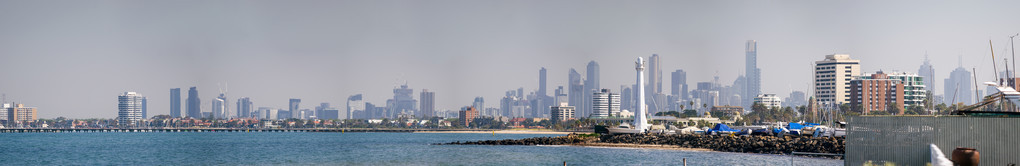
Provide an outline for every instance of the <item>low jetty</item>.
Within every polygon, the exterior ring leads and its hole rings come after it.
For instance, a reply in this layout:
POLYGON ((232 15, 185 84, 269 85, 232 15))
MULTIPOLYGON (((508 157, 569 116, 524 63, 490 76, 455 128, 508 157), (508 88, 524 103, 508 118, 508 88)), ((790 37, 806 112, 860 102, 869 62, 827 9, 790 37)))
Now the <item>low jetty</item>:
POLYGON ((836 154, 844 154, 844 138, 783 137, 763 136, 693 135, 663 135, 659 134, 613 135, 585 135, 571 134, 566 136, 552 137, 543 137, 520 139, 492 140, 444 143, 440 145, 559 145, 624 147, 647 148, 651 145, 657 145, 663 149, 686 149, 697 150, 701 149, 724 152, 755 153, 762 154, 790 154, 794 152, 803 153, 836 154))

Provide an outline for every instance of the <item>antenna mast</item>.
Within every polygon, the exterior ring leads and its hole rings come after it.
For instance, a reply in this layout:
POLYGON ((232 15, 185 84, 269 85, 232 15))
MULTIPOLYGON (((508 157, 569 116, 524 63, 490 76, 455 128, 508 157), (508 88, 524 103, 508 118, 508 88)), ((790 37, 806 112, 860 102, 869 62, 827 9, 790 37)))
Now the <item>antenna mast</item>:
POLYGON ((994 49, 992 45, 992 41, 990 40, 989 39, 990 50, 993 63, 993 74, 994 74, 996 79, 1000 80, 1000 84, 1002 83, 1001 80, 1001 79, 997 74, 997 70, 998 72, 996 65, 994 61, 995 60, 994 53, 994 49))

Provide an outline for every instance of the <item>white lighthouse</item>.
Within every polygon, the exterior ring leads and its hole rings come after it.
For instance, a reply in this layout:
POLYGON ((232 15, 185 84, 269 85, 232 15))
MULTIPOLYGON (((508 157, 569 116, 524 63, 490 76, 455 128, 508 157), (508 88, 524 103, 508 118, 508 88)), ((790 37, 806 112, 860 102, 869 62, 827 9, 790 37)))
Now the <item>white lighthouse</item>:
POLYGON ((649 127, 646 116, 645 94, 644 87, 644 62, 642 57, 638 57, 637 61, 635 63, 636 67, 635 68, 637 72, 637 79, 638 103, 636 103, 638 106, 634 118, 634 126, 638 133, 644 133, 649 127))

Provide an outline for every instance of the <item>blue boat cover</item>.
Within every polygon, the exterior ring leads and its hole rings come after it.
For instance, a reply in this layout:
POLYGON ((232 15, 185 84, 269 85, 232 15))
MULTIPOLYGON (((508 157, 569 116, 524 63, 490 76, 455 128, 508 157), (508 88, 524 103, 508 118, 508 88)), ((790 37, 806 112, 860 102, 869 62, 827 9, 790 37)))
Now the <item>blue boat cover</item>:
POLYGON ((798 123, 791 122, 789 123, 788 124, 787 130, 788 129, 792 130, 797 129, 802 129, 804 126, 798 123))
POLYGON ((739 130, 729 128, 727 125, 723 124, 719 123, 721 124, 717 124, 710 130, 717 131, 726 131, 739 132, 739 130))

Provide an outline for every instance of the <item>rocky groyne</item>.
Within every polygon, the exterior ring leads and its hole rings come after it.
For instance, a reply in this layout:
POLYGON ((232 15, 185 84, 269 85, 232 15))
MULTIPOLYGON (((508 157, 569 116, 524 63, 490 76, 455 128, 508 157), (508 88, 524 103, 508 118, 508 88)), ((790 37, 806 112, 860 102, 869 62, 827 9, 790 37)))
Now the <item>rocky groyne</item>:
POLYGON ((788 154, 795 152, 844 154, 844 138, 823 138, 756 136, 679 135, 642 134, 638 135, 602 135, 604 136, 571 134, 566 136, 554 137, 543 137, 520 139, 493 140, 445 143, 445 145, 568 145, 587 146, 611 144, 660 145, 680 148, 703 149, 725 152, 734 152, 768 154, 788 154))

